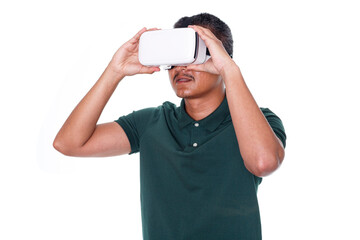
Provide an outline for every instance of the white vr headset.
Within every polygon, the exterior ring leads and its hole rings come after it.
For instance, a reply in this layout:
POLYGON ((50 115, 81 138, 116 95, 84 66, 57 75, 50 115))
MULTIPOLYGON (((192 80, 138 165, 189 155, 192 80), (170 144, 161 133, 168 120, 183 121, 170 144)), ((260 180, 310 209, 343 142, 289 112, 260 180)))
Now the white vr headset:
POLYGON ((204 42, 192 28, 177 28, 173 29, 149 31, 143 33, 140 38, 138 55, 140 63, 145 66, 164 66, 168 69, 174 66, 184 66, 192 64, 201 64, 207 61, 210 57, 204 42))

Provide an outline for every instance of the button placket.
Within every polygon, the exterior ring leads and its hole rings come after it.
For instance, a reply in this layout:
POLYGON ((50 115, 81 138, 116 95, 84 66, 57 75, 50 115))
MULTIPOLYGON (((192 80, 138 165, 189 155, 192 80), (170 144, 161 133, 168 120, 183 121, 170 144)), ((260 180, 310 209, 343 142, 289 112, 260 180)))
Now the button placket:
POLYGON ((193 136, 192 141, 193 139, 192 144, 192 146, 195 148, 199 146, 199 136, 200 138, 199 129, 200 131, 199 126, 201 125, 197 122, 196 121, 193 125, 192 134, 193 136))

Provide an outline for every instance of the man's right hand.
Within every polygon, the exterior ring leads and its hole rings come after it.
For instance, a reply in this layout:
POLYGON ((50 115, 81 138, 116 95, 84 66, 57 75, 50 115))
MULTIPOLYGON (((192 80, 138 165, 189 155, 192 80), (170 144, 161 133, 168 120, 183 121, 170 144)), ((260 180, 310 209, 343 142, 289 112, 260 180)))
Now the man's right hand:
POLYGON ((151 74, 155 72, 160 71, 160 67, 148 67, 144 66, 139 62, 138 57, 139 42, 140 36, 147 31, 160 30, 155 28, 149 29, 143 28, 132 38, 121 46, 116 52, 110 62, 108 67, 112 70, 118 74, 121 79, 126 76, 131 76, 137 74, 142 74, 144 73, 151 74))
POLYGON ((100 156, 111 156, 129 153, 131 150, 131 146, 126 134, 120 125, 115 122, 111 122, 102 124, 96 124, 106 104, 116 88, 120 80, 125 77, 141 73, 146 73, 150 74, 156 71, 160 71, 159 67, 148 67, 141 65, 138 59, 138 55, 139 41, 140 37, 145 31, 156 30, 143 28, 131 39, 120 47, 114 55, 108 66, 95 84, 75 108, 67 119, 58 133, 53 143, 54 147, 60 152, 66 155, 73 156, 91 157, 100 156))

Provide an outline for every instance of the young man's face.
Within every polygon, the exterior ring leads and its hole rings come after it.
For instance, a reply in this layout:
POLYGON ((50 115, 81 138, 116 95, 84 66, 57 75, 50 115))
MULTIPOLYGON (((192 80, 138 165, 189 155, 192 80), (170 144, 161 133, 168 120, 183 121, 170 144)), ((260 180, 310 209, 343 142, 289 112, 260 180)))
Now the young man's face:
POLYGON ((200 72, 188 70, 187 71, 186 66, 177 66, 168 71, 169 79, 173 89, 178 97, 183 98, 198 98, 217 90, 219 88, 223 88, 223 81, 219 75, 215 75, 205 72, 200 72))

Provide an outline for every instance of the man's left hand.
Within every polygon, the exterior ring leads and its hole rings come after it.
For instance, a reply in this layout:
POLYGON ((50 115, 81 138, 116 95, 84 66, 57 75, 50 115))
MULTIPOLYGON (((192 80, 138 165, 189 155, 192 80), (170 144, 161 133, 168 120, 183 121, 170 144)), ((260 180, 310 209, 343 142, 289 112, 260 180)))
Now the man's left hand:
POLYGON ((226 67, 232 66, 236 65, 225 49, 222 43, 209 29, 200 26, 190 25, 187 27, 194 29, 198 33, 200 37, 205 43, 212 57, 203 64, 194 64, 187 66, 187 69, 190 70, 206 72, 217 75, 222 75, 226 67))

